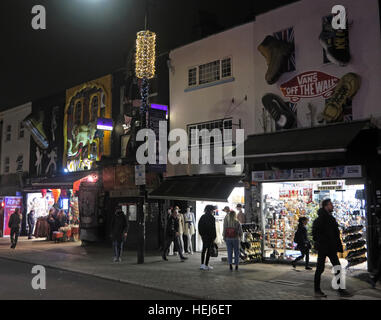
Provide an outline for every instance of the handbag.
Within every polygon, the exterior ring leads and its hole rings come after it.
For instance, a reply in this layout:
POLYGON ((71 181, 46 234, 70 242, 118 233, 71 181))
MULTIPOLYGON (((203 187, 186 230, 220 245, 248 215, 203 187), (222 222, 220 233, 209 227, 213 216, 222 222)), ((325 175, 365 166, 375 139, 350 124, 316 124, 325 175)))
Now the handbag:
POLYGON ((217 244, 214 243, 212 246, 210 254, 211 257, 218 257, 218 248, 217 244))
POLYGON ((225 237, 228 238, 235 238, 237 237, 236 230, 235 228, 226 228, 225 237))

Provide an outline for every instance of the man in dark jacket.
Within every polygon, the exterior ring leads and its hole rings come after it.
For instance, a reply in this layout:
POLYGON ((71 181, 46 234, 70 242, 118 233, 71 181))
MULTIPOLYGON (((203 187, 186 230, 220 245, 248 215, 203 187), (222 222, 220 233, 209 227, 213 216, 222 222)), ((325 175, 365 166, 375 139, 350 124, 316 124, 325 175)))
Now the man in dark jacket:
POLYGON ((29 213, 27 217, 28 229, 28 239, 32 239, 33 230, 35 225, 35 211, 32 209, 29 213))
POLYGON ((179 219, 178 214, 176 209, 171 209, 171 214, 169 218, 168 217, 166 232, 166 237, 164 249, 162 255, 163 260, 167 261, 166 255, 173 240, 175 248, 178 252, 181 260, 182 262, 186 260, 188 258, 183 256, 182 252, 183 252, 180 240, 179 225, 179 219))
POLYGON ((111 220, 111 238, 113 242, 114 253, 114 257, 113 262, 122 262, 121 257, 123 249, 123 241, 127 238, 127 234, 129 226, 128 216, 126 216, 119 206, 117 207, 113 216, 111 220))
POLYGON ((19 208, 16 208, 14 212, 10 217, 8 223, 8 227, 10 228, 11 248, 15 249, 15 248, 17 244, 19 233, 21 228, 21 224, 22 218, 20 213, 19 208))
POLYGON ((203 243, 203 247, 201 257, 201 263, 200 270, 210 270, 214 268, 209 265, 210 253, 213 245, 216 238, 216 230, 215 219, 213 215, 215 207, 211 205, 207 205, 204 210, 204 215, 200 219, 198 225, 198 229, 203 243))
MULTIPOLYGON (((320 287, 321 275, 324 272, 326 256, 329 258, 333 266, 341 266, 336 252, 343 252, 343 249, 340 236, 340 232, 336 220, 332 215, 333 209, 333 205, 330 199, 325 199, 322 203, 322 207, 318 211, 318 218, 313 223, 312 231, 315 248, 318 252, 318 258, 314 281, 315 296, 320 297, 326 297, 326 295, 322 292, 320 287)), ((341 296, 349 296, 349 293, 344 289, 339 288, 338 291, 341 296)), ((336 276, 341 272, 337 271, 336 276)), ((341 282, 338 279, 338 284, 341 282)))

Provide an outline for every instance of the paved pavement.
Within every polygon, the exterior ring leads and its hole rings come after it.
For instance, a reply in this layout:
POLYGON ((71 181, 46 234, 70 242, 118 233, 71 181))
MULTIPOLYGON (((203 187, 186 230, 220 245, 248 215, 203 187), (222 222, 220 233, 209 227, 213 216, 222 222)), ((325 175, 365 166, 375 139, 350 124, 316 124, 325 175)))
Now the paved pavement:
MULTIPOLYGON (((226 262, 221 262, 221 258, 211 258, 211 263, 215 268, 210 271, 199 271, 200 259, 200 254, 188 255, 189 259, 185 262, 180 262, 179 257, 171 256, 167 262, 162 260, 159 252, 146 252, 145 263, 138 265, 136 252, 124 252, 123 261, 119 263, 112 263, 112 248, 98 245, 85 247, 80 246, 80 242, 55 243, 44 241, 29 241, 22 237, 15 251, 9 248, 9 239, 0 239, 0 258, 12 259, 78 273, 140 286, 146 288, 161 290, 165 292, 178 294, 184 297, 199 299, 254 300, 316 300, 313 296, 313 281, 314 271, 307 271, 300 267, 295 272, 290 265, 263 264, 261 263, 241 265, 239 271, 229 271, 226 262)), ((381 288, 371 289, 368 283, 357 278, 358 272, 348 276, 346 281, 348 290, 354 294, 349 300, 381 299, 381 288)), ((322 290, 328 294, 328 300, 334 300, 341 299, 330 285, 332 278, 330 266, 327 264, 326 270, 322 277, 322 290)))
POLYGON ((150 289, 139 286, 107 280, 92 276, 56 269, 46 268, 46 288, 43 290, 34 290, 32 286, 32 279, 37 275, 31 273, 33 264, 23 262, 19 262, 0 258, 0 300, 100 300, 179 300, 185 298, 177 294, 164 292, 163 290, 150 289))

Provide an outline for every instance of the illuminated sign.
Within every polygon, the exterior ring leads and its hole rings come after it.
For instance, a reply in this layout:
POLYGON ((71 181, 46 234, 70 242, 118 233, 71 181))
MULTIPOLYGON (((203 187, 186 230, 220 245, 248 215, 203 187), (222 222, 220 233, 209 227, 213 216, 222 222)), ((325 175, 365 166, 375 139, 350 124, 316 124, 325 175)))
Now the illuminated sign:
POLYGON ((97 123, 97 129, 100 130, 108 131, 112 131, 113 127, 113 123, 112 119, 100 118, 98 118, 97 123))

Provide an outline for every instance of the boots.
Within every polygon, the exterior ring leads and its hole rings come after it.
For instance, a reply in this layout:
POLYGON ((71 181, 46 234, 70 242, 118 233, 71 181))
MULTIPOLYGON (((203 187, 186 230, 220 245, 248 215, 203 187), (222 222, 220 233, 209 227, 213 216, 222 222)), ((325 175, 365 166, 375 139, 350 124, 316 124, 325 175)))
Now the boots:
POLYGON ((358 75, 354 73, 348 73, 342 77, 339 82, 335 88, 333 95, 326 101, 325 108, 323 114, 324 119, 328 122, 332 122, 341 121, 343 117, 343 107, 346 103, 347 99, 351 99, 357 92, 360 86, 360 79, 358 75))
POLYGON ((293 51, 293 46, 289 43, 279 40, 278 40, 271 36, 267 36, 263 41, 257 48, 261 54, 265 57, 268 68, 266 73, 265 78, 268 84, 273 84, 278 80, 282 73, 282 68, 289 58, 293 51))

